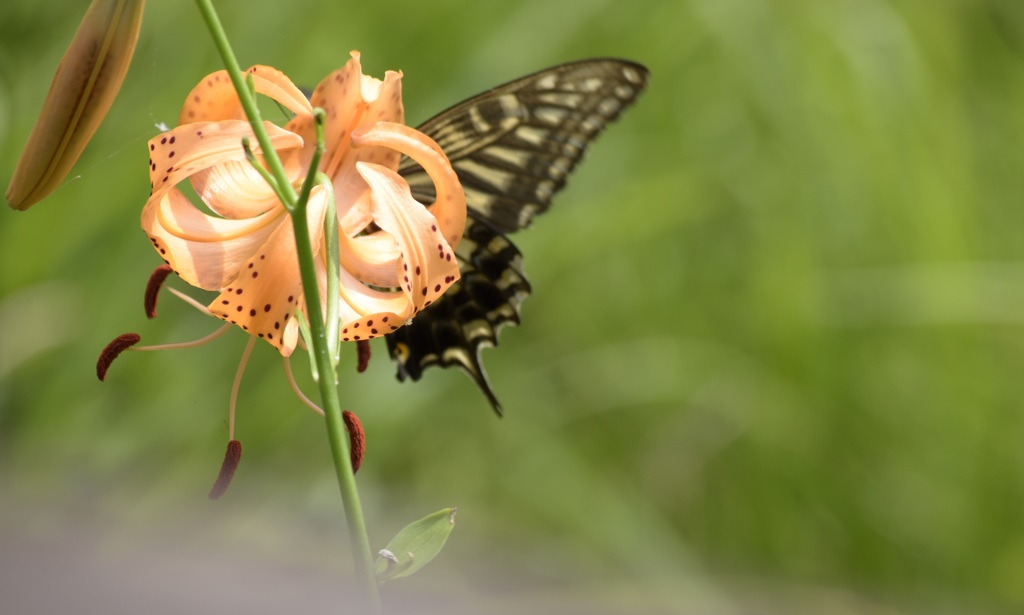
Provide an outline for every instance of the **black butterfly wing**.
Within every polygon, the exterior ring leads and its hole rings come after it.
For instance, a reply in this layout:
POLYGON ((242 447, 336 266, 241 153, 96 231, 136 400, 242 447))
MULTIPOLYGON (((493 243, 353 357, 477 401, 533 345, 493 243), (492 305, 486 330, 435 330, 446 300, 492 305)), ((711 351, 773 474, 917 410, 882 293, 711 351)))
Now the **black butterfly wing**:
POLYGON ((424 368, 432 365, 459 366, 469 374, 488 398, 497 413, 501 414, 501 406, 490 387, 479 356, 480 347, 497 345, 497 333, 501 326, 510 323, 519 324, 519 304, 530 293, 530 286, 521 270, 521 253, 507 238, 487 224, 469 218, 462 240, 456 250, 461 277, 444 295, 425 310, 416 315, 412 321, 386 337, 389 351, 398 364, 398 378, 418 380, 424 368))
MULTIPOLYGON (((401 329, 387 336, 389 351, 398 364, 398 378, 418 380, 424 368, 433 365, 462 367, 474 380, 500 415, 502 409, 488 382, 479 354, 482 347, 497 345, 498 330, 505 324, 519 324, 519 306, 531 290, 521 268, 521 253, 504 234, 527 227, 534 216, 547 210, 554 195, 560 190, 594 138, 627 107, 631 105, 646 85, 648 70, 637 63, 614 59, 593 59, 557 66, 497 87, 458 104, 426 121, 418 129, 435 140, 446 153, 465 190, 468 212, 465 234, 456 250, 462 278, 446 294, 401 329)), ((416 199, 429 204, 435 199, 434 186, 425 172, 413 161, 404 157, 398 171, 408 182, 416 199)))

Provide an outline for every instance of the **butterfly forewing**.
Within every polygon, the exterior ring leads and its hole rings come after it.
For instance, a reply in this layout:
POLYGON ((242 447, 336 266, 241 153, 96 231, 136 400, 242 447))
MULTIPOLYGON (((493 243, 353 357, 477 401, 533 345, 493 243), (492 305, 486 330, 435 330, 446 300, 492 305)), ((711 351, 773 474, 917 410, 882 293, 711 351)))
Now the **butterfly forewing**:
MULTIPOLYGON (((470 208, 499 231, 507 233, 526 227, 534 215, 547 209, 554 194, 558 192, 594 137, 625 108, 630 105, 646 84, 647 70, 639 64, 620 60, 600 59, 565 64, 513 81, 467 100, 426 121, 419 129, 437 142, 445 152, 463 184, 470 208)), ((433 201, 433 185, 424 172, 411 160, 404 159, 399 171, 407 180, 416 195, 433 201)))
MULTIPOLYGON (((497 331, 503 324, 519 324, 519 306, 531 289, 521 269, 521 253, 504 235, 528 226, 536 214, 544 212, 598 133, 632 103, 645 86, 649 71, 639 64, 617 59, 595 59, 560 65, 495 88, 464 101, 426 121, 418 129, 435 140, 446 153, 466 192, 468 215, 464 238, 457 249, 462 279, 442 297, 403 328, 388 336, 389 351, 399 364, 399 378, 419 379, 423 368, 432 365, 459 366, 467 371, 500 414, 500 407, 488 383, 479 355, 480 348, 497 344, 497 331)), ((434 199, 434 186, 424 171, 410 159, 404 157, 399 169, 417 199, 429 205, 434 199)))

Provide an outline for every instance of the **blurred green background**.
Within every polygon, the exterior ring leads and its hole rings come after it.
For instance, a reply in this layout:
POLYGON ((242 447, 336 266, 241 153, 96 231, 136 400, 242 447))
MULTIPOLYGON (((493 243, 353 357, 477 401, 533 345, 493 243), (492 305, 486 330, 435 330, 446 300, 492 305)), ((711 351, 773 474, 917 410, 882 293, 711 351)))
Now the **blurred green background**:
MULTIPOLYGON (((1024 206, 1024 4, 1017 0, 637 0, 537 0, 496 4, 463 0, 399 3, 251 2, 218 3, 241 62, 277 65, 301 84, 313 85, 359 48, 368 74, 401 68, 410 123, 491 86, 559 62, 591 56, 622 56, 650 66, 652 83, 640 102, 601 138, 550 212, 517 237, 535 293, 524 305, 524 321, 483 356, 507 417, 498 421, 469 380, 453 370, 430 369, 423 382, 398 384, 382 342, 366 374, 343 368, 342 397, 368 431, 368 457, 359 475, 374 545, 379 548, 406 522, 446 506, 459 506, 459 522, 445 552, 422 572, 385 590, 394 611, 464 613, 1007 613, 1024 611, 1024 206)), ((259 346, 243 382, 237 431, 246 453, 227 498, 205 500, 225 450, 228 394, 245 336, 236 331, 203 349, 123 356, 102 386, 94 377, 95 357, 108 340, 129 329, 151 344, 198 338, 216 325, 166 294, 157 320, 146 321, 141 306, 145 278, 159 261, 137 224, 148 189, 145 146, 159 122, 173 124, 184 95, 219 62, 192 2, 150 2, 133 66, 114 108, 64 187, 26 213, 0 211, 0 597, 14 613, 53 612, 64 601, 85 612, 158 612, 169 596, 192 595, 179 612, 346 611, 347 541, 321 421, 291 396, 275 351, 259 346)), ((0 180, 6 186, 60 57, 88 3, 59 0, 12 0, 0 6, 0 180)))

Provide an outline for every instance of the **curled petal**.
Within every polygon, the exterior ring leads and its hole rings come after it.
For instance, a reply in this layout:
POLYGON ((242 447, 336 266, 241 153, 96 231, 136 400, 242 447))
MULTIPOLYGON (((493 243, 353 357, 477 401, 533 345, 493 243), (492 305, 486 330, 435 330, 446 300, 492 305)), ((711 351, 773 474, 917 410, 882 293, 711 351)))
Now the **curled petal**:
MULTIPOLYGON (((334 173, 327 173, 332 179, 340 226, 345 233, 351 236, 356 234, 366 227, 372 220, 369 201, 365 198, 366 184, 356 173, 346 175, 337 173, 337 164, 332 163, 333 159, 348 161, 352 156, 347 139, 345 143, 335 147, 343 147, 343 151, 327 149, 325 159, 321 161, 321 170, 329 168, 335 169, 334 173)), ((313 145, 316 140, 316 131, 313 116, 306 115, 293 118, 286 126, 287 130, 300 136, 308 146, 298 150, 289 150, 281 157, 286 167, 290 165, 300 169, 308 169, 312 159, 313 145)), ((337 116, 346 111, 340 108, 332 112, 327 113, 325 123, 326 137, 329 141, 332 133, 337 137, 337 116)), ((348 127, 341 131, 349 135, 348 127)), ((352 164, 345 161, 346 169, 352 164)), ((324 83, 334 83, 330 79, 324 83)))
POLYGON ((410 300, 403 291, 388 291, 375 289, 362 283, 345 269, 341 268, 339 272, 340 282, 340 292, 342 300, 342 322, 347 323, 378 314, 392 314, 400 318, 401 322, 391 323, 399 327, 411 314, 412 310, 410 300))
MULTIPOLYGON (((179 126, 150 140, 150 175, 153 192, 149 201, 159 198, 161 192, 169 189, 198 172, 228 161, 245 161, 245 153, 241 144, 243 138, 249 137, 254 153, 259 153, 260 149, 248 122, 237 120, 198 123, 179 126)), ((302 137, 278 127, 266 121, 264 125, 276 150, 302 147, 302 137)), ((237 181, 253 181, 248 176, 237 181)))
MULTIPOLYGON (((207 76, 190 92, 182 108, 179 118, 179 124, 185 124, 195 122, 229 120, 244 120, 246 116, 226 70, 221 70, 207 76)), ((283 73, 269 66, 255 65, 245 72, 252 77, 256 93, 268 96, 296 114, 309 114, 313 110, 309 102, 299 89, 283 73)))
POLYGON ((351 238, 343 231, 339 236, 339 262, 342 267, 363 283, 379 287, 399 287, 396 270, 401 255, 393 238, 388 233, 378 232, 351 238))
MULTIPOLYGON (((342 267, 339 272, 340 307, 341 341, 347 342, 372 339, 393 332, 403 325, 414 312, 414 308, 405 293, 399 290, 392 291, 375 289, 362 283, 342 267)), ((322 258, 316 261, 322 307, 326 314, 326 273, 322 258)))
MULTIPOLYGON (((256 252, 237 269, 237 278, 227 284, 221 293, 208 307, 211 313, 240 327, 252 335, 265 339, 280 350, 282 355, 289 356, 297 343, 297 327, 293 315, 302 304, 302 288, 292 223, 290 216, 282 221, 256 252)), ((315 250, 322 244, 324 215, 327 208, 323 192, 311 197, 308 206, 308 231, 315 250)))
MULTIPOLYGON (((366 185, 354 171, 354 164, 360 161, 378 164, 394 170, 398 167, 400 153, 388 147, 368 147, 354 152, 349 146, 353 132, 360 127, 366 128, 379 121, 400 123, 405 119, 401 96, 401 73, 388 70, 383 81, 361 74, 360 53, 353 51, 345 66, 331 74, 318 85, 311 98, 311 104, 326 110, 325 143, 328 154, 320 167, 332 179, 343 227, 350 227, 359 224, 354 220, 345 220, 349 213, 349 205, 359 202, 359 195, 366 190, 366 185)), ((312 130, 312 126, 300 126, 301 122, 294 121, 287 128, 296 131, 312 143, 311 134, 302 130, 312 130)))
MULTIPOLYGON (((361 69, 357 53, 344 67, 333 72, 320 82, 310 98, 312 106, 323 108, 326 114, 324 128, 326 154, 320 168, 329 176, 333 177, 347 152, 352 130, 356 127, 363 105, 361 94, 361 69)), ((288 129, 295 128, 289 123, 288 129)), ((343 201, 339 194, 338 201, 343 201)))
POLYGON ((295 114, 308 114, 312 112, 312 106, 304 93, 285 75, 273 67, 262 65, 254 65, 246 71, 253 79, 257 93, 265 95, 281 104, 295 114))
POLYGON ((466 211, 465 196, 458 178, 440 147, 426 135, 404 125, 378 121, 370 130, 363 132, 358 131, 352 137, 353 146, 359 148, 367 146, 382 146, 391 148, 408 156, 421 165, 428 174, 435 185, 437 197, 430 209, 435 218, 444 238, 450 246, 454 247, 458 245, 465 227, 466 211))
POLYGON ((270 185, 248 161, 227 161, 195 174, 190 178, 192 186, 201 199, 212 211, 225 218, 234 219, 250 218, 264 213, 279 205, 280 201, 270 185))
POLYGON ((155 201, 151 200, 143 210, 141 224, 157 251, 181 278, 192 285, 209 290, 219 290, 235 279, 243 263, 251 258, 278 226, 285 213, 283 208, 249 220, 227 220, 203 214, 194 207, 180 190, 174 188, 155 201))
POLYGON ((412 304, 414 313, 431 304, 459 277, 459 270, 451 247, 442 234, 437 221, 423 206, 412 198, 408 184, 396 173, 378 165, 359 163, 356 168, 371 187, 374 207, 374 219, 380 228, 392 236, 401 255, 399 271, 396 265, 396 286, 400 286, 412 304))
POLYGON ((349 180, 353 188, 360 184, 362 192, 348 204, 339 204, 339 227, 343 233, 351 237, 357 235, 367 228, 373 221, 372 214, 372 205, 365 182, 357 173, 352 173, 356 180, 349 180))
MULTIPOLYGON (((363 96, 367 103, 367 107, 360 121, 360 126, 371 126, 379 121, 403 125, 404 121, 404 109, 402 101, 401 72, 387 71, 383 81, 364 75, 362 79, 363 96)), ((354 160, 374 163, 396 171, 401 157, 398 152, 387 147, 356 150, 354 160)))
POLYGON ((354 341, 358 342, 376 338, 390 333, 398 329, 408 320, 408 316, 391 312, 380 312, 359 318, 352 321, 341 329, 341 341, 345 342, 354 341))
MULTIPOLYGON (((384 81, 362 74, 359 52, 351 51, 351 58, 344 67, 328 75, 314 91, 310 101, 313 106, 323 108, 326 114, 325 131, 325 146, 331 155, 322 168, 330 176, 336 175, 347 151, 352 131, 360 126, 368 126, 380 121, 399 123, 404 122, 404 108, 402 103, 401 72, 386 71, 384 81)), ((382 150, 376 154, 378 159, 361 158, 397 170, 398 154, 382 150)))
POLYGON ((90 140, 112 104, 127 72, 139 34, 144 6, 144 0, 94 0, 80 25, 55 74, 39 117, 30 135, 25 149, 19 160, 5 197, 13 207, 22 211, 42 199, 59 186, 90 140))

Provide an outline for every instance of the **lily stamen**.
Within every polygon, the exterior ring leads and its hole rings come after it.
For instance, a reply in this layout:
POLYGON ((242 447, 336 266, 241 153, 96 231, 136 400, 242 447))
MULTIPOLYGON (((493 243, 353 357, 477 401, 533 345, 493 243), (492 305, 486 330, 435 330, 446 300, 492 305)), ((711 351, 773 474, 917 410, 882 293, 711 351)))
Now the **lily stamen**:
POLYGON ((234 440, 234 434, 237 398, 242 378, 250 356, 255 345, 256 337, 250 337, 243 352, 233 381, 229 405, 229 440, 234 440))
POLYGON ((167 287, 167 290, 173 294, 205 315, 209 316, 213 316, 206 306, 203 305, 188 295, 172 287, 167 287))
POLYGON ((287 380, 293 392, 300 401, 322 416, 324 415, 324 410, 312 401, 302 392, 295 379, 290 364, 290 357, 282 357, 284 370, 287 380))
POLYGON ((97 363, 97 375, 99 380, 103 381, 109 368, 114 360, 124 351, 129 349, 140 341, 140 335, 133 333, 125 333, 117 337, 113 340, 104 348, 99 357, 97 363))
POLYGON ((155 351, 181 349, 198 347, 215 340, 231 329, 231 324, 224 324, 208 335, 193 341, 133 347, 129 350, 138 351, 155 351))
POLYGON ((371 347, 368 340, 359 340, 356 342, 357 348, 357 372, 362 373, 367 369, 369 361, 371 357, 371 347))
MULTIPOLYGON (((199 339, 187 342, 144 346, 135 346, 142 339, 138 334, 128 333, 120 335, 110 342, 103 350, 97 362, 97 375, 99 380, 103 381, 109 368, 115 359, 123 352, 127 350, 140 351, 156 351, 198 347, 218 338, 231 329, 231 324, 227 323, 219 327, 211 333, 199 339)), ((157 298, 165 280, 172 271, 169 265, 164 264, 156 268, 151 275, 146 288, 144 303, 148 318, 156 317, 156 310, 157 298)), ((190 297, 172 287, 168 287, 167 290, 204 314, 212 316, 207 308, 190 297)))
POLYGON ((365 453, 365 433, 357 416, 353 412, 345 410, 342 414, 344 423, 349 436, 350 444, 350 460, 354 474, 360 469, 365 453))
POLYGON ((227 446, 224 460, 215 483, 208 495, 209 499, 215 500, 220 498, 226 491, 240 462, 241 452, 241 445, 239 441, 235 440, 230 440, 227 446))
POLYGON ((168 276, 174 270, 166 263, 156 267, 151 274, 146 287, 144 301, 144 305, 147 317, 151 319, 156 317, 157 313, 157 303, 160 289, 168 276))

